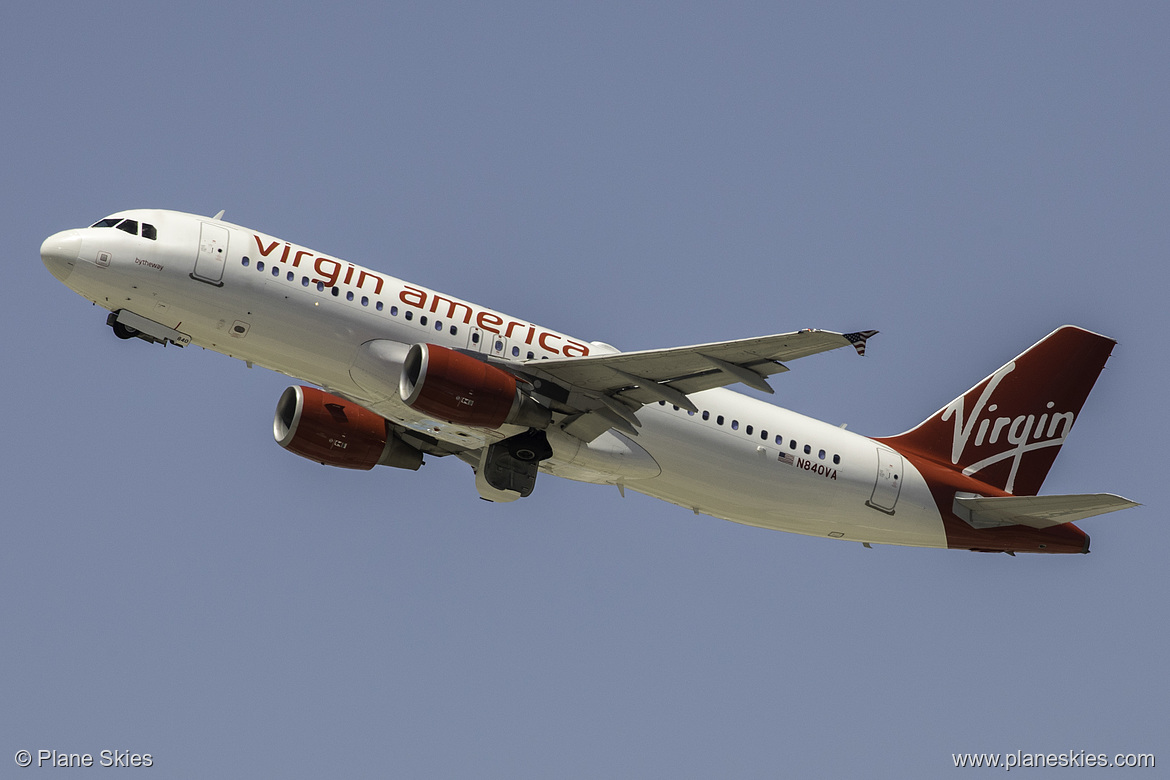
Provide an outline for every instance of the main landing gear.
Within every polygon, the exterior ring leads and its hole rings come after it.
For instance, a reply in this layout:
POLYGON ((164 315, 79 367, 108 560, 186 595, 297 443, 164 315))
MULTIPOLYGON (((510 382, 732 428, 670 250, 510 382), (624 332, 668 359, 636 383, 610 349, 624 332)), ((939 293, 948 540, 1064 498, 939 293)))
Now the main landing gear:
POLYGON ((552 456, 553 451, 544 432, 537 429, 530 429, 526 432, 493 444, 485 449, 476 476, 476 487, 482 498, 496 502, 507 502, 531 495, 539 470, 539 462, 552 456))
POLYGON ((516 435, 504 440, 493 446, 506 445, 507 453, 515 460, 527 463, 535 463, 550 458, 553 452, 544 431, 533 428, 524 433, 516 435))

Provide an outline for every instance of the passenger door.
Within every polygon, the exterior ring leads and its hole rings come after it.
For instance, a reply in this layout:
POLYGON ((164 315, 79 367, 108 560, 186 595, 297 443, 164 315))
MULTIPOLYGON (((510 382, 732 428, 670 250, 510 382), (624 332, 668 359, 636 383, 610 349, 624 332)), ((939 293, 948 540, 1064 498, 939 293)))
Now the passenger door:
POLYGON ((207 223, 201 223, 201 228, 198 253, 192 278, 218 286, 224 285, 222 280, 227 254, 229 231, 224 226, 207 223))
POLYGON ((903 461, 901 454, 884 447, 877 447, 877 473, 874 488, 871 496, 866 505, 888 514, 894 514, 895 507, 899 496, 902 479, 903 461))

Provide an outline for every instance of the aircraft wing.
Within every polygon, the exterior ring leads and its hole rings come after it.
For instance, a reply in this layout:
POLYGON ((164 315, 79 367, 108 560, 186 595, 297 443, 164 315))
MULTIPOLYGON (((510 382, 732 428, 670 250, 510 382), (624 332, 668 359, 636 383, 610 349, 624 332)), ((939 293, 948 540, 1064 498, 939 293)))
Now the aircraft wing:
POLYGON ((687 394, 741 382, 764 392, 773 392, 764 377, 789 370, 782 362, 850 345, 863 355, 866 341, 878 331, 866 331, 844 334, 820 330, 803 330, 791 333, 665 349, 595 355, 584 357, 526 361, 522 370, 532 377, 537 392, 553 398, 562 412, 571 417, 561 426, 568 432, 589 441, 611 426, 634 435, 641 424, 634 413, 642 405, 663 401, 697 412, 687 394))

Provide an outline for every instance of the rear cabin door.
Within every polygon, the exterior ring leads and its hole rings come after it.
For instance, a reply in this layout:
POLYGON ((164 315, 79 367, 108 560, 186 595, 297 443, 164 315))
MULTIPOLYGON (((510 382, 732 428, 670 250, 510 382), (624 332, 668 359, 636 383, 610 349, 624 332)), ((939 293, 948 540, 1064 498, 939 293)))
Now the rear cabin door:
POLYGON ((896 503, 899 497, 902 480, 903 464, 902 456, 898 453, 885 447, 878 447, 876 451, 877 455, 877 471, 874 488, 871 497, 865 504, 888 514, 894 514, 896 503))

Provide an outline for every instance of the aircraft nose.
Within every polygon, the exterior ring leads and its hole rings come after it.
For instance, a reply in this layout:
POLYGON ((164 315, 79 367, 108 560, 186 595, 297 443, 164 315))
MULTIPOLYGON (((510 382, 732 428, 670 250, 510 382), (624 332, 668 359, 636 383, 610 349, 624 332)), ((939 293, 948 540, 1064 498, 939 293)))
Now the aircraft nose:
POLYGON ((60 281, 64 281, 73 269, 79 255, 82 239, 77 230, 67 230, 55 234, 47 238, 42 244, 40 252, 42 261, 51 273, 60 281))

